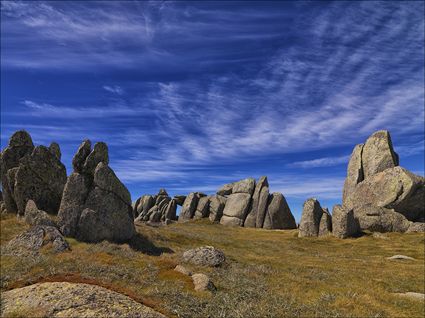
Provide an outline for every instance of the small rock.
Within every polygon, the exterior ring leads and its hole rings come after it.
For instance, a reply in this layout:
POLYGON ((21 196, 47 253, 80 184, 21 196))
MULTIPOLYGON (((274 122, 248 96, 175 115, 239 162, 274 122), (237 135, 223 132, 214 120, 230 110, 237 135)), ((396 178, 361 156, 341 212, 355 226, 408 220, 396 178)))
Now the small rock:
POLYGON ((424 233, 425 231, 425 223, 423 222, 413 222, 409 227, 406 232, 407 233, 415 233, 413 232, 424 233))
POLYGON ((201 273, 197 273, 192 275, 192 279, 194 284, 194 289, 197 291, 209 291, 213 292, 216 291, 216 287, 207 275, 201 273))
POLYGON ((388 240, 389 239, 388 236, 385 235, 385 234, 378 232, 373 232, 372 237, 380 239, 388 240))
POLYGON ((211 246, 205 246, 194 249, 188 250, 183 253, 183 261, 191 263, 197 265, 216 267, 222 265, 225 261, 225 256, 223 252, 211 246))
POLYGON ((177 265, 174 269, 176 271, 188 276, 192 276, 191 270, 190 272, 188 269, 181 265, 177 265))
POLYGON ((396 255, 389 257, 386 259, 393 260, 416 260, 413 258, 408 256, 402 255, 396 255))
POLYGON ((406 297, 413 299, 420 300, 425 300, 425 294, 421 293, 413 292, 406 292, 404 293, 394 293, 394 295, 396 295, 406 297))

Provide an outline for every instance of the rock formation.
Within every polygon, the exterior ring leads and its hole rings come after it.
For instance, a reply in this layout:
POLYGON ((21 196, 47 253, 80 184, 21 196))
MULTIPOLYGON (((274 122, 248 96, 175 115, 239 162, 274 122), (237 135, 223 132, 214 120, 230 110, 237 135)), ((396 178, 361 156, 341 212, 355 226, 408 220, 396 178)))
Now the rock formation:
POLYGON ((46 212, 38 209, 34 201, 30 200, 28 200, 25 211, 24 219, 27 224, 32 225, 45 225, 50 226, 57 227, 56 223, 52 220, 46 212))
POLYGON ((200 197, 202 197, 206 195, 201 193, 195 192, 191 192, 185 199, 181 210, 179 216, 178 220, 179 222, 186 221, 193 218, 194 215, 196 211, 200 197))
POLYGON ((24 215, 26 205, 29 200, 33 200, 39 208, 52 214, 56 214, 58 211, 62 194, 66 180, 66 171, 65 167, 60 160, 60 149, 58 143, 52 143, 50 147, 40 146, 34 147, 31 137, 26 131, 18 131, 11 136, 8 146, 2 151, 1 158, 1 177, 5 207, 8 212, 18 212, 19 215, 24 215))
POLYGON ((327 208, 324 208, 323 210, 323 214, 322 214, 319 226, 318 236, 326 236, 331 234, 332 230, 332 217, 327 208))
POLYGON ((74 171, 68 178, 63 194, 58 216, 60 229, 64 235, 74 237, 82 241, 97 242, 104 240, 117 241, 125 241, 131 238, 135 233, 130 194, 127 189, 120 181, 108 164, 109 160, 107 147, 105 143, 96 143, 92 151, 90 140, 85 140, 80 146, 72 161, 74 171))
POLYGON ((211 222, 219 222, 222 216, 223 216, 223 212, 225 204, 226 204, 227 198, 223 196, 217 194, 210 197, 209 212, 209 218, 211 222))
MULTIPOLYGON (((343 195, 343 207, 337 206, 336 211, 339 217, 334 219, 333 225, 338 231, 346 226, 347 218, 351 220, 351 213, 358 225, 357 231, 367 230, 381 232, 406 232, 413 222, 423 222, 425 218, 425 178, 414 174, 399 166, 399 158, 393 149, 391 138, 388 131, 377 131, 369 137, 365 143, 356 146, 353 151, 347 169, 347 177, 344 184, 343 195), (337 224, 341 221, 345 224, 337 224)), ((339 238, 354 235, 348 230, 348 235, 336 234, 339 238)))
POLYGON ((275 192, 269 196, 268 204, 263 225, 263 229, 296 229, 296 224, 295 220, 283 195, 280 193, 275 192))
POLYGON ((178 199, 173 199, 170 197, 165 189, 160 189, 157 195, 154 196, 150 195, 144 195, 139 198, 136 202, 134 208, 133 213, 136 218, 135 221, 140 222, 148 222, 148 221, 156 223, 161 221, 172 220, 177 220, 176 212, 177 208, 177 201, 182 202, 178 199))
POLYGON ((310 198, 304 202, 302 214, 301 219, 299 226, 299 232, 298 237, 317 237, 319 233, 320 222, 323 214, 323 210, 318 200, 314 198, 310 198))
POLYGON ((345 238, 353 236, 357 234, 360 230, 358 222, 354 217, 353 211, 346 208, 340 205, 334 205, 332 213, 332 234, 336 237, 341 238, 345 238))
POLYGON ((266 214, 266 211, 269 198, 269 186, 268 181, 266 176, 262 176, 258 181, 255 188, 252 198, 252 203, 246 219, 244 225, 246 227, 253 227, 262 228, 266 214))

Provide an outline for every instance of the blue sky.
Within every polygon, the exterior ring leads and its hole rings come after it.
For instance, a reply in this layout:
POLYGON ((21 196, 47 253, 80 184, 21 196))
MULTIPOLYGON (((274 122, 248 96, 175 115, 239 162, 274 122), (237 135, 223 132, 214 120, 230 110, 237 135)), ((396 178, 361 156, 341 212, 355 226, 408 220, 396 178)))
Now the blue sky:
POLYGON ((312 196, 328 207, 340 202, 348 158, 355 144, 363 142, 375 130, 388 129, 401 159, 401 165, 419 174, 424 174, 424 2, 342 2, 159 2, 116 1, 100 2, 39 2, 1 1, 1 144, 3 149, 13 131, 23 128, 30 132, 36 144, 60 143, 68 173, 72 172, 71 159, 81 141, 86 138, 109 143, 110 165, 129 189, 133 199, 144 193, 155 193, 164 186, 171 195, 199 191, 213 193, 222 184, 248 177, 268 176, 271 190, 285 195, 295 216, 299 220, 303 201, 312 196))

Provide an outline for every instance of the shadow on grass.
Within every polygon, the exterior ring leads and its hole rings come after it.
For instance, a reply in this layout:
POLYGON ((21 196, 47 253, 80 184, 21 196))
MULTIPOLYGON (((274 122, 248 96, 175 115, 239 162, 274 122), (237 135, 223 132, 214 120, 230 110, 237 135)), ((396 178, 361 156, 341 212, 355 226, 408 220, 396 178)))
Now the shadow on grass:
POLYGON ((136 251, 146 254, 154 256, 159 256, 164 253, 173 253, 175 252, 171 249, 167 247, 159 247, 152 243, 148 238, 143 235, 139 233, 136 233, 131 239, 128 243, 130 247, 131 248, 136 251))

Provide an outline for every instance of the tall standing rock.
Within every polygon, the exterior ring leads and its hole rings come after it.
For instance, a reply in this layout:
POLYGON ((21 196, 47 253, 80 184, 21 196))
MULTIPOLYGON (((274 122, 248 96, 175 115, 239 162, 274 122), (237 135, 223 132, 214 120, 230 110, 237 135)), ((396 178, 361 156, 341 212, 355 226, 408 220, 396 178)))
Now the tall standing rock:
POLYGON ((69 177, 64 191, 58 216, 60 229, 66 235, 75 237, 81 241, 96 242, 106 240, 122 242, 129 239, 135 234, 130 194, 127 189, 120 181, 108 164, 108 155, 106 143, 97 143, 90 153, 90 141, 86 140, 82 143, 73 159, 74 173, 69 177))
POLYGON ((37 146, 29 156, 22 158, 15 176, 14 195, 19 214, 24 215, 26 204, 28 200, 33 200, 36 204, 38 208, 52 214, 56 214, 59 208, 63 191, 66 181, 66 168, 54 154, 46 146, 37 146))
POLYGON ((260 228, 263 227, 264 220, 266 212, 267 204, 269 197, 269 186, 268 181, 266 176, 262 176, 256 184, 254 192, 252 198, 252 203, 244 224, 245 227, 256 227, 260 228))
POLYGON ((318 236, 326 236, 332 233, 332 217, 327 208, 325 208, 324 207, 323 212, 320 222, 318 236))
POLYGON ((17 212, 17 208, 12 188, 14 187, 14 179, 9 181, 8 175, 8 171, 19 166, 20 159, 27 155, 31 154, 34 148, 34 146, 31 137, 27 132, 22 130, 16 132, 10 137, 8 145, 1 153, 1 172, 1 180, 3 192, 3 199, 5 207, 8 212, 17 212))
POLYGON ((344 183, 343 194, 343 203, 344 205, 347 199, 354 191, 357 184, 363 181, 364 177, 362 164, 362 160, 363 144, 360 144, 355 146, 351 155, 347 170, 347 176, 344 183))
POLYGON ((353 236, 357 234, 360 230, 358 222, 354 217, 353 211, 344 207, 340 205, 334 205, 332 213, 332 234, 336 237, 341 238, 345 238, 353 236))
POLYGON ((299 232, 298 237, 317 237, 319 232, 320 221, 323 213, 323 209, 321 207, 319 202, 315 198, 311 198, 304 202, 302 215, 299 227, 299 232))
POLYGON ((296 224, 295 219, 292 214, 284 196, 280 193, 277 192, 270 195, 269 202, 267 209, 266 216, 264 221, 263 228, 268 229, 296 229, 296 224))
POLYGON ((372 176, 377 173, 381 172, 389 168, 395 167, 399 165, 398 155, 394 152, 389 132, 385 130, 381 130, 374 133, 368 138, 363 148, 362 155, 362 163, 364 174, 364 180, 372 176))

